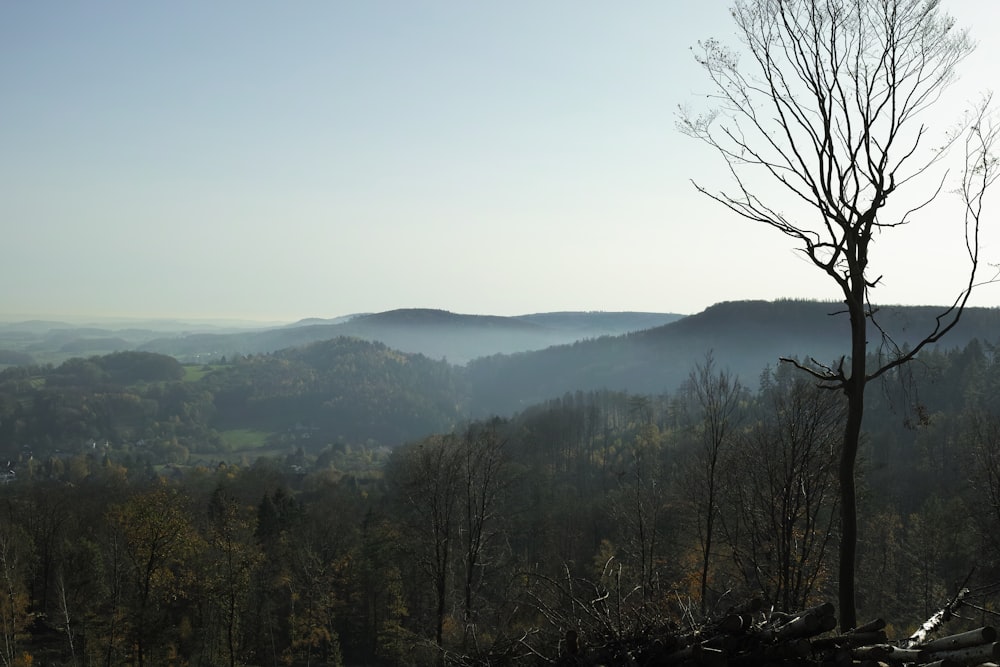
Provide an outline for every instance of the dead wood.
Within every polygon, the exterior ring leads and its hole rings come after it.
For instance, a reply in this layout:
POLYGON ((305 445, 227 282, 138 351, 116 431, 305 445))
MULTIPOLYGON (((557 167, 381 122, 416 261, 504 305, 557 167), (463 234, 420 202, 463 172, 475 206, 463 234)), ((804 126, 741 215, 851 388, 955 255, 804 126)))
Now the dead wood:
POLYGON ((960 592, 909 637, 895 643, 887 639, 884 620, 876 619, 847 632, 832 634, 837 626, 834 605, 827 603, 794 613, 762 612, 757 604, 730 610, 717 619, 683 633, 677 633, 675 626, 661 625, 659 631, 648 627, 641 637, 615 636, 614 641, 591 642, 589 652, 574 642, 564 641, 565 650, 557 664, 587 667, 602 665, 632 665, 648 667, 905 667, 1000 667, 1000 645, 995 628, 988 626, 939 638, 930 638, 930 633, 939 630, 962 602, 967 592, 960 592))

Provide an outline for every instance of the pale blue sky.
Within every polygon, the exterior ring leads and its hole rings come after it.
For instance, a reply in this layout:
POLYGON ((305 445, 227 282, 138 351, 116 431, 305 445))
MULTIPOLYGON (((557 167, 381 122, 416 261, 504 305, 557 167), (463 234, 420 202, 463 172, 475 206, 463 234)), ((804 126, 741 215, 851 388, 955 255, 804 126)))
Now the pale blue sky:
MULTIPOLYGON (((692 313, 726 299, 835 296, 828 283, 798 257, 783 236, 737 218, 695 193, 688 179, 710 180, 724 165, 674 128, 676 107, 709 90, 688 50, 701 37, 733 40, 724 0, 605 2, 587 0, 478 2, 441 1, 325 1, 0 2, 0 223, 4 252, 0 267, 0 318, 14 315, 216 317, 285 320, 405 307, 432 307, 467 313, 511 314, 563 310, 635 310, 692 313)), ((884 302, 939 303, 952 300, 954 288, 935 289, 928 263, 942 264, 943 248, 925 232, 891 251, 884 302)), ((963 85, 952 93, 956 103, 996 84, 1000 49, 985 42, 1000 24, 1000 3, 953 0, 944 5, 984 43, 963 68, 963 85)), ((978 298, 979 305, 1000 305, 1000 288, 987 288, 978 298)))

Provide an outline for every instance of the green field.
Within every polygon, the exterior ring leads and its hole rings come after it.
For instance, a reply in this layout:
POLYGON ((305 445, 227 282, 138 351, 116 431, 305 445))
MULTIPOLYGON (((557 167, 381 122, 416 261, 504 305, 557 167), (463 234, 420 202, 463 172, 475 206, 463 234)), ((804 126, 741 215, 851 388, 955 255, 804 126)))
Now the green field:
POLYGON ((267 442, 267 438, 271 435, 269 432, 250 429, 234 429, 219 432, 226 450, 234 452, 240 452, 250 450, 257 450, 266 446, 267 442))
POLYGON ((184 365, 185 374, 182 381, 189 382, 196 382, 200 380, 206 375, 219 367, 218 365, 189 364, 191 365, 184 365))

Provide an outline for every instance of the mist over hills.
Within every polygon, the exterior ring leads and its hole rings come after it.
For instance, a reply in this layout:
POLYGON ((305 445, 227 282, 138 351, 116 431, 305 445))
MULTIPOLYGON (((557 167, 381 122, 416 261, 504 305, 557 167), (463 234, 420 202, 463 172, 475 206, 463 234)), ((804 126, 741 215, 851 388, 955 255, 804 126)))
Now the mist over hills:
POLYGON ((656 326, 682 318, 679 314, 623 312, 566 312, 531 314, 511 317, 457 314, 442 310, 413 308, 374 313, 356 314, 330 319, 311 318, 278 326, 226 326, 216 323, 194 323, 170 320, 155 322, 123 322, 121 327, 72 324, 61 321, 33 321, 0 323, 0 352, 18 353, 8 357, 21 359, 20 363, 58 363, 69 358, 117 351, 138 350, 170 355, 185 363, 199 363, 237 355, 268 353, 344 336, 383 343, 395 349, 462 364, 481 356, 541 349, 586 338, 620 334, 656 326))
POLYGON ((436 309, 400 309, 379 313, 358 315, 330 322, 312 323, 309 319, 290 327, 225 334, 195 334, 156 339, 143 343, 138 349, 172 355, 184 361, 204 360, 237 354, 266 353, 342 336, 381 342, 394 349, 461 364, 476 358, 497 353, 506 354, 539 349, 593 337, 620 334, 656 326, 683 318, 680 314, 588 312, 550 313, 508 317, 458 314, 436 309))
MULTIPOLYGON (((849 320, 838 303, 790 300, 723 302, 698 313, 661 326, 614 337, 605 337, 513 355, 496 355, 471 361, 465 372, 471 393, 470 408, 474 414, 509 413, 568 392, 607 389, 652 394, 676 391, 710 351, 718 367, 725 368, 753 387, 764 370, 777 365, 781 357, 812 358, 828 365, 847 353, 849 346, 849 320)), ((901 347, 912 345, 929 332, 942 308, 932 307, 888 306, 875 313, 876 319, 901 347)), ((974 338, 993 344, 1000 338, 1000 309, 970 308, 938 346, 948 349, 962 347, 974 338)), ((869 336, 874 351, 880 335, 874 329, 869 336)))
POLYGON ((271 327, 270 323, 255 323, 243 321, 196 321, 172 319, 139 319, 105 318, 92 321, 74 322, 52 319, 35 319, 12 321, 0 320, 0 366, 33 364, 58 363, 72 357, 138 349, 142 344, 168 336, 191 336, 201 334, 231 334, 271 327), (4 361, 16 358, 22 359, 18 362, 4 361))
MULTIPOLYGON (((61 354, 74 356, 60 364, 37 366, 27 351, 0 348, 0 366, 26 367, 5 372, 7 399, 0 401, 16 418, 0 419, 0 424, 25 429, 10 441, 69 442, 103 434, 110 423, 117 434, 165 425, 189 424, 174 434, 192 447, 220 438, 213 433, 250 428, 278 435, 294 427, 316 428, 317 438, 393 445, 449 429, 467 419, 493 415, 507 416, 569 393, 609 390, 648 395, 670 394, 679 390, 693 369, 711 353, 718 369, 726 369, 754 388, 763 370, 777 366, 781 357, 812 358, 831 365, 847 350, 849 323, 839 304, 807 301, 745 301, 720 303, 692 316, 640 313, 546 313, 513 318, 459 315, 442 311, 413 309, 358 316, 337 324, 312 324, 227 334, 194 333, 154 339, 128 351, 76 353, 80 349, 120 344, 124 333, 87 330, 88 338, 74 338, 67 330, 50 331, 32 344, 58 346, 61 354), (229 351, 236 344, 262 354, 236 353, 225 362, 193 365, 172 386, 111 387, 115 382, 109 363, 181 365, 166 352, 148 350, 168 343, 189 350, 229 351), (62 403, 66 423, 59 426, 43 408, 54 400, 62 403), (590 335, 615 328, 633 328, 625 334, 590 335), (464 365, 455 358, 486 350, 464 365), (539 347, 509 353, 501 351, 531 344, 539 347), (546 340, 573 341, 542 347, 546 340), (90 404, 83 398, 95 391, 90 404)), ((876 320, 902 348, 913 344, 932 329, 939 307, 886 307, 875 314, 876 320)), ((971 308, 938 347, 946 349, 963 348, 974 338, 990 349, 1000 339, 1000 309, 971 308)), ((1 343, 25 342, 20 331, 0 331, 1 343)), ((878 329, 872 329, 872 353, 878 352, 878 329)))
MULTIPOLYGON (((307 320, 276 328, 218 331, 176 331, 165 337, 162 330, 77 327, 48 322, 0 324, 0 364, 21 365, 128 350, 166 354, 184 362, 203 362, 227 356, 277 352, 343 336, 377 342, 391 349, 460 365, 468 395, 462 401, 472 414, 505 413, 576 390, 609 389, 651 394, 674 391, 710 350, 718 364, 752 384, 766 367, 776 365, 781 356, 811 357, 825 364, 847 353, 848 319, 839 304, 819 301, 783 300, 722 302, 691 316, 661 313, 570 312, 533 314, 511 317, 459 314, 433 309, 404 309, 325 320, 307 320)), ((912 345, 932 328, 940 307, 888 306, 876 312, 875 319, 901 346, 912 345)), ((964 346, 973 337, 992 344, 1000 335, 1000 309, 970 308, 941 344, 948 348, 964 346)), ((878 343, 878 331, 872 328, 872 347, 878 343)))

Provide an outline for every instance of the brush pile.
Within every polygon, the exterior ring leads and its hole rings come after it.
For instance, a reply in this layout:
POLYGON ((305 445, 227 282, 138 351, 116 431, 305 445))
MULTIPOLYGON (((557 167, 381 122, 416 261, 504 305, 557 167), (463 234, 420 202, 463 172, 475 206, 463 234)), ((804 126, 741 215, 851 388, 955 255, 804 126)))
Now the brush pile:
POLYGON ((959 667, 979 665, 997 666, 1000 661, 1000 649, 995 628, 987 627, 933 639, 928 638, 951 616, 953 609, 961 603, 960 595, 923 624, 917 632, 905 640, 890 642, 886 635, 884 621, 877 620, 845 633, 836 633, 835 605, 827 603, 793 614, 778 613, 764 614, 754 605, 728 614, 698 631, 685 634, 653 632, 643 641, 606 643, 586 649, 573 631, 565 636, 562 654, 556 664, 565 666, 628 665, 647 667, 775 667, 791 666, 812 667, 959 667))

